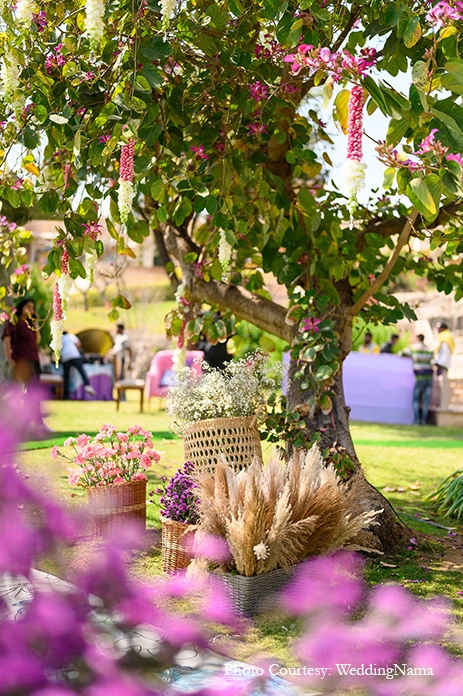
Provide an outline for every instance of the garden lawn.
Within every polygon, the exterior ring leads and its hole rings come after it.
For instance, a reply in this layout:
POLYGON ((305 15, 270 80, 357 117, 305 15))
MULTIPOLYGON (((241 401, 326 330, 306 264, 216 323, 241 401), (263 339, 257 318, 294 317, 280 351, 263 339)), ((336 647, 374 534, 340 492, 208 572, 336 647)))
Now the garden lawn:
MULTIPOLYGON (((416 538, 418 547, 412 542, 409 549, 401 549, 391 556, 369 559, 366 568, 366 579, 373 584, 390 581, 402 584, 421 597, 445 595, 453 601, 456 615, 461 622, 463 618, 463 600, 458 593, 463 590, 463 524, 439 516, 425 499, 442 479, 461 466, 463 451, 463 433, 458 428, 412 427, 356 423, 351 426, 359 457, 364 466, 367 477, 392 503, 404 522, 410 527, 410 538, 416 538), (442 525, 450 530, 433 525, 442 525)), ((56 444, 61 445, 66 437, 82 433, 95 434, 104 423, 112 423, 121 431, 136 423, 153 432, 155 447, 161 454, 161 462, 148 471, 149 491, 156 490, 161 476, 170 475, 183 464, 182 442, 171 431, 168 415, 160 409, 158 400, 153 400, 150 408, 145 414, 139 414, 137 396, 129 393, 129 401, 122 403, 118 414, 112 402, 47 402, 49 417, 46 421, 55 431, 48 441, 40 443, 26 443, 19 457, 23 469, 48 477, 49 484, 60 497, 71 504, 86 500, 84 491, 70 488, 67 482, 67 464, 63 459, 51 459, 51 447, 56 444)), ((232 641, 234 655, 240 659, 249 659, 257 652, 264 650, 291 662, 291 641, 297 636, 298 626, 276 615, 256 618, 243 641, 232 641)), ((136 570, 151 577, 160 573, 159 526, 159 511, 153 503, 148 508, 148 525, 152 530, 153 548, 137 560, 136 570)), ((273 448, 264 444, 264 456, 269 457, 273 448)), ((226 633, 222 641, 229 641, 226 633)), ((218 637, 217 646, 222 643, 218 637)))
MULTIPOLYGON (((130 312, 126 313, 121 309, 118 321, 123 322, 128 330, 145 328, 150 335, 157 335, 165 337, 165 331, 164 318, 175 304, 172 300, 146 303, 133 303, 130 312)), ((113 333, 115 332, 115 324, 109 320, 108 315, 111 307, 90 307, 88 311, 84 311, 79 307, 70 307, 67 312, 66 328, 69 332, 76 333, 86 329, 98 328, 113 333)))

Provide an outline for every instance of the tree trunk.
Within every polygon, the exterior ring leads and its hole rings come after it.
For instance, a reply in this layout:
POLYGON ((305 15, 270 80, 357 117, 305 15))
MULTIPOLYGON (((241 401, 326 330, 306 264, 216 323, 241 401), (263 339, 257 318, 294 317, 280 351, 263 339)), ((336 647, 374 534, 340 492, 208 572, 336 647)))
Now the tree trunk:
POLYGON ((310 434, 317 432, 321 434, 320 446, 321 450, 331 450, 333 455, 348 456, 351 463, 349 467, 353 473, 348 482, 350 493, 348 498, 354 502, 352 511, 356 513, 374 510, 383 510, 376 519, 379 524, 360 534, 353 542, 361 546, 376 549, 386 553, 406 539, 410 534, 410 530, 402 524, 393 508, 383 495, 366 480, 356 453, 349 426, 349 408, 346 404, 342 380, 342 366, 335 378, 332 401, 333 405, 331 413, 326 415, 319 410, 312 414, 306 404, 311 392, 301 390, 300 381, 293 378, 298 368, 298 361, 294 360, 290 364, 289 373, 288 410, 300 412, 303 416, 310 434))

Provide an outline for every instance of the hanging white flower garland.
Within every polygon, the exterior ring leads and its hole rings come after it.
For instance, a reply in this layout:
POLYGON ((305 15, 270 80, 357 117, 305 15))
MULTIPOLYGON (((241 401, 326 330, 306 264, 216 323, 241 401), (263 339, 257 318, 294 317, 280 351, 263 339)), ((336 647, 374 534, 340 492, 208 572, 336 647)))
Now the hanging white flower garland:
POLYGON ((104 0, 86 0, 85 7, 85 31, 90 41, 94 45, 98 45, 104 34, 104 24, 103 20, 105 9, 104 0))
POLYGON ((4 101, 11 101, 15 92, 18 88, 19 84, 20 67, 12 54, 6 53, 1 60, 0 71, 1 91, 1 95, 4 101))
POLYGON ((31 24, 32 20, 33 10, 33 2, 30 0, 17 0, 16 7, 16 16, 18 21, 23 28, 29 28, 31 24))

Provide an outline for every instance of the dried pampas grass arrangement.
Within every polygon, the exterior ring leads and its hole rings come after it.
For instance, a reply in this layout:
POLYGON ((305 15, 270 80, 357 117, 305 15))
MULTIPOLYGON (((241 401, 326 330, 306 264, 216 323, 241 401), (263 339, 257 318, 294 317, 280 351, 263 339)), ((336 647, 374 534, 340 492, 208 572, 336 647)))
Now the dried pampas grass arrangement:
POLYGON ((275 456, 266 466, 255 461, 246 469, 237 472, 223 460, 217 464, 214 475, 204 470, 196 473, 200 499, 199 508, 201 532, 225 538, 233 558, 232 565, 240 575, 251 576, 277 569, 294 566, 308 556, 325 553, 342 547, 360 548, 349 544, 361 531, 377 523, 375 519, 381 511, 360 512, 355 515, 350 512, 346 485, 338 478, 332 465, 326 467, 318 447, 314 445, 309 452, 296 452, 287 463, 275 456))

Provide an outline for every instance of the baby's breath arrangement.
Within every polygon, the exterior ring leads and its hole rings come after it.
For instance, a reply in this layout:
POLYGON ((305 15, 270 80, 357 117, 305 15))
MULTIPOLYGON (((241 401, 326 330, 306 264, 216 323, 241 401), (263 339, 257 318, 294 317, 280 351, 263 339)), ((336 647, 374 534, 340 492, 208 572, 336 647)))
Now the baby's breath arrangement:
POLYGON ((265 416, 268 393, 275 388, 276 380, 271 374, 267 358, 260 353, 255 353, 243 359, 230 362, 222 369, 211 368, 203 362, 203 374, 199 375, 189 367, 181 369, 174 384, 169 390, 167 398, 167 409, 175 428, 181 430, 187 423, 216 418, 246 417, 258 414, 265 416))

